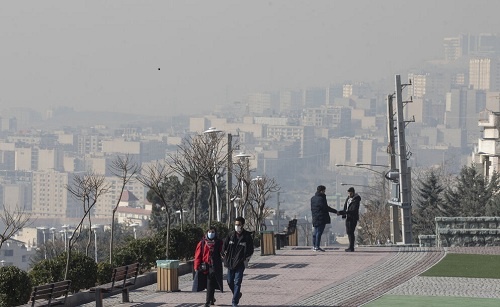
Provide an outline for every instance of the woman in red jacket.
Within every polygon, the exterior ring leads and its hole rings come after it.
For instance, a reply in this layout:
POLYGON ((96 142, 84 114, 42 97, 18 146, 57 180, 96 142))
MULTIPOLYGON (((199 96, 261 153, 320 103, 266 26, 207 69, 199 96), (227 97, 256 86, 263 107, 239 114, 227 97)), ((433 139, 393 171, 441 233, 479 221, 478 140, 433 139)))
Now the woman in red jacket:
POLYGON ((214 294, 216 288, 223 292, 223 269, 221 253, 222 251, 222 241, 217 236, 216 228, 214 226, 210 226, 204 238, 197 244, 194 260, 194 269, 196 272, 193 287, 193 291, 198 292, 207 289, 206 300, 205 306, 215 305, 215 300, 214 294))

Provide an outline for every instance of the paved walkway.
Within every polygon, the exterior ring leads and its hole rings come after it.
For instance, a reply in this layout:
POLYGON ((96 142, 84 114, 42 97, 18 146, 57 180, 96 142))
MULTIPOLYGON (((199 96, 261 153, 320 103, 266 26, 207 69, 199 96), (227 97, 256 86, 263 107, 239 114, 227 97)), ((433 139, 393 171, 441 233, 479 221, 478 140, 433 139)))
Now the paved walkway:
MULTIPOLYGON (((242 288, 243 295, 240 301, 240 306, 360 306, 374 300, 385 293, 413 295, 436 295, 438 286, 422 287, 428 281, 422 281, 418 275, 439 261, 447 252, 500 254, 500 248, 491 248, 456 250, 448 250, 433 248, 405 247, 394 246, 390 247, 358 247, 354 253, 346 253, 343 246, 326 247, 326 252, 314 252, 308 247, 288 247, 276 251, 276 255, 260 256, 258 249, 245 273, 242 288), (434 294, 429 294, 423 291, 419 294, 419 288, 434 289, 434 294)), ((156 292, 156 284, 135 290, 130 293, 131 303, 120 303, 120 295, 104 299, 105 306, 136 306, 155 307, 164 306, 187 307, 204 306, 205 292, 191 293, 192 278, 189 274, 179 277, 180 292, 156 292)), ((473 296, 480 292, 476 286, 465 280, 462 282, 446 281, 442 287, 450 293, 466 293, 473 296)), ((225 293, 216 292, 216 306, 231 306, 231 294, 227 286, 225 293)), ((489 294, 500 288, 500 280, 482 280, 489 294)), ((484 297, 492 297, 486 293, 484 297)), ((85 307, 94 305, 88 303, 85 307)))

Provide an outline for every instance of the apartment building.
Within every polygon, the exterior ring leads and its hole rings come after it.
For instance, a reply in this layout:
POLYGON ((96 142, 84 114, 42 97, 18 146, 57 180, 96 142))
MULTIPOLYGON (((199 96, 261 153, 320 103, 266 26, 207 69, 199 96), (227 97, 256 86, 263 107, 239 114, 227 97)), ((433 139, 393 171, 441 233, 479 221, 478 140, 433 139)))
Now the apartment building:
POLYGON ((75 199, 71 197, 66 187, 71 184, 75 173, 60 172, 53 170, 48 170, 46 171, 33 171, 32 188, 32 212, 35 217, 42 219, 48 219, 63 220, 67 218, 81 217, 82 211, 81 205, 77 203, 75 199))
POLYGON ((99 198, 94 209, 94 216, 98 218, 111 218, 113 209, 116 205, 118 200, 120 200, 120 205, 135 207, 143 206, 143 204, 146 200, 146 196, 147 190, 143 184, 136 180, 129 181, 125 187, 124 194, 121 196, 122 181, 117 177, 109 176, 106 177, 106 181, 109 185, 108 193, 106 193, 99 198), (133 195, 133 197, 128 197, 128 195, 133 195), (131 201, 131 199, 136 199, 135 201, 131 201))
POLYGON ((377 159, 377 150, 379 146, 377 139, 363 138, 357 138, 343 137, 341 138, 330 138, 329 165, 330 169, 334 169, 336 164, 349 164, 353 165, 356 163, 377 164, 376 157, 377 159))
POLYGON ((304 108, 302 115, 302 125, 307 126, 336 128, 340 130, 345 130, 350 129, 351 123, 351 108, 347 107, 327 106, 322 106, 317 108, 304 108))
POLYGON ((500 172, 500 112, 483 111, 478 122, 478 126, 483 128, 483 132, 481 138, 479 138, 471 157, 473 163, 480 167, 484 175, 489 179, 496 172, 500 172))
POLYGON ((479 90, 500 91, 500 61, 496 58, 472 58, 469 62, 469 87, 479 90))
POLYGON ((22 270, 27 271, 30 265, 30 257, 35 254, 35 250, 31 248, 27 247, 25 243, 14 239, 10 239, 3 243, 2 248, 0 251, 0 266, 15 266, 22 270))

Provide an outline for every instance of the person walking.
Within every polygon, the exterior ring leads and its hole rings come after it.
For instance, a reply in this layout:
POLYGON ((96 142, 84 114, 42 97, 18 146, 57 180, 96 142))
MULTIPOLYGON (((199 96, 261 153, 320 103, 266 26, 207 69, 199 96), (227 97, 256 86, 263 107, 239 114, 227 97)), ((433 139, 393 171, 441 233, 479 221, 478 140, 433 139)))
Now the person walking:
POLYGON ((313 234, 313 251, 320 251, 324 252, 325 250, 320 247, 321 237, 324 231, 326 224, 331 224, 331 218, 328 212, 337 213, 337 210, 332 208, 328 206, 326 198, 326 187, 322 185, 318 186, 315 195, 311 199, 311 206, 312 220, 314 229, 313 234))
POLYGON ((343 210, 338 212, 338 215, 342 215, 342 218, 345 219, 346 231, 349 241, 349 247, 344 251, 349 252, 354 252, 355 238, 355 232, 358 220, 359 220, 359 210, 361 198, 355 191, 354 187, 350 187, 348 190, 348 196, 345 201, 344 208, 343 210))
POLYGON ((215 289, 219 289, 223 293, 223 279, 222 258, 221 254, 223 244, 222 240, 217 237, 216 227, 210 226, 205 236, 197 245, 195 252, 194 262, 195 276, 192 291, 197 292, 207 289, 205 303, 205 307, 215 304, 215 289))
POLYGON ((244 271, 248 264, 248 262, 254 251, 253 240, 251 233, 243 229, 246 220, 241 216, 236 218, 234 226, 236 231, 230 233, 225 239, 223 245, 223 256, 224 264, 227 268, 227 282, 233 294, 232 303, 232 307, 237 307, 242 296, 241 287, 244 271))

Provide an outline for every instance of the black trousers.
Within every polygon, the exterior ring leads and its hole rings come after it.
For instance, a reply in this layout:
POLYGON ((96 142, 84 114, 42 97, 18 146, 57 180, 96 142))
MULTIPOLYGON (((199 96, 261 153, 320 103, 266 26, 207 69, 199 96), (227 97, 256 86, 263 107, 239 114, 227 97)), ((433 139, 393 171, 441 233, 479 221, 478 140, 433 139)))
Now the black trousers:
POLYGON ((206 301, 206 305, 210 305, 214 300, 215 287, 217 283, 216 278, 215 272, 210 272, 207 276, 207 282, 206 301))
POLYGON ((346 232, 348 236, 349 242, 349 249, 354 250, 355 240, 355 232, 357 224, 357 221, 350 220, 346 220, 346 232))

